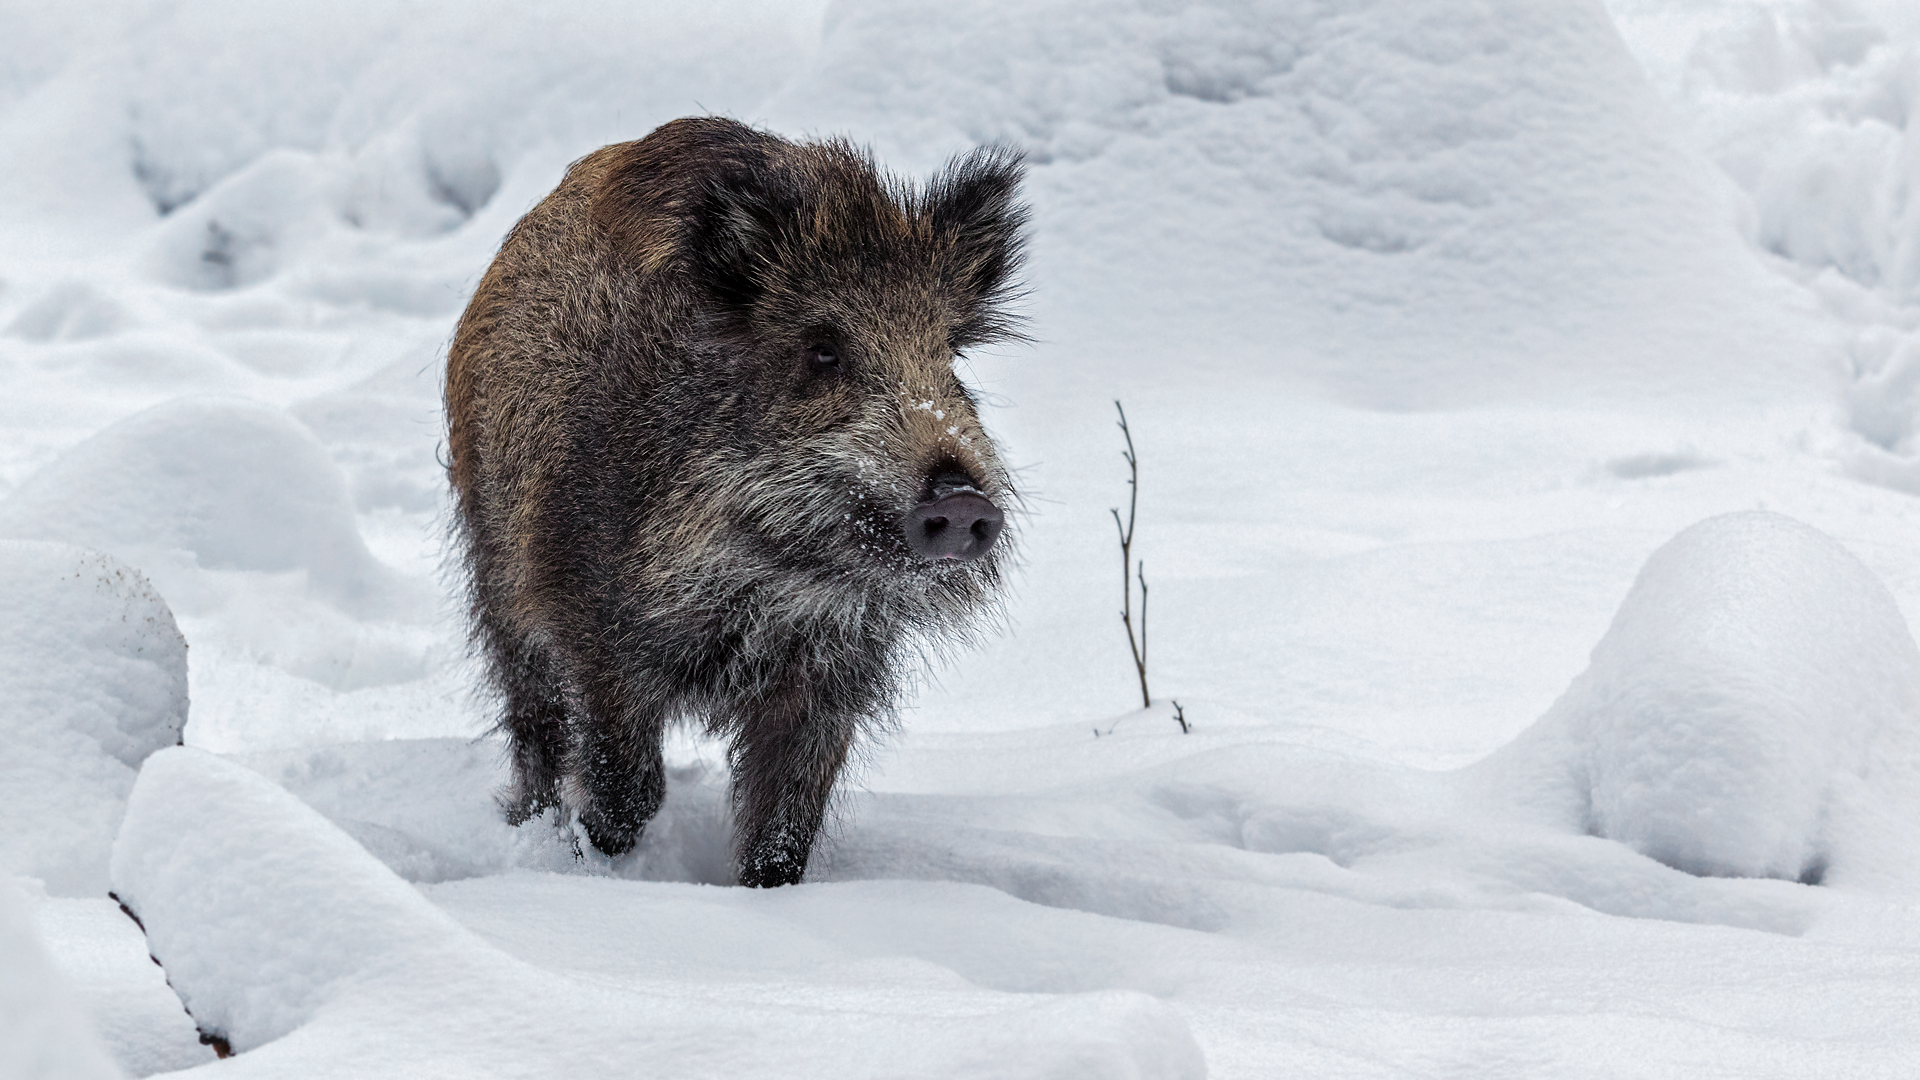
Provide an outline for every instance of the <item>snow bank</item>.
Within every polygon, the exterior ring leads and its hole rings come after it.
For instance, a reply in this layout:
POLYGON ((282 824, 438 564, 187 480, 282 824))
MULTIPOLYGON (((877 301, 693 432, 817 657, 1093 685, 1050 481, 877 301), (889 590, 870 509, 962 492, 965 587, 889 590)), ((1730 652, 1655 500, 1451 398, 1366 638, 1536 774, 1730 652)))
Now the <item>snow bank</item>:
POLYGON ((50 962, 36 934, 32 918, 14 881, 0 874, 0 1080, 106 1080, 123 1075, 108 1058, 94 1030, 78 1008, 68 984, 50 962))
POLYGON ((312 810, 256 773, 199 751, 178 748, 153 757, 140 774, 113 857, 114 888, 144 921, 152 949, 199 1024, 229 1036, 239 1055, 222 1067, 233 1075, 322 1077, 430 1071, 439 1074, 625 1076, 637 1061, 662 1074, 692 1076, 974 1076, 1199 1077, 1206 1071, 1192 1036, 1173 1009, 1144 995, 1112 992, 1040 998, 954 988, 906 993, 897 985, 792 998, 788 987, 733 990, 697 981, 573 979, 509 956, 480 941, 312 810))
POLYGON ((142 919, 152 952, 202 1029, 225 1034, 239 1050, 250 1050, 286 1035, 310 1019, 347 978, 370 968, 390 970, 443 946, 457 931, 346 836, 258 775, 198 751, 182 749, 156 757, 143 769, 113 851, 112 874, 116 895, 142 919))
POLYGON ((364 615, 386 600, 387 574, 361 541, 344 481, 322 445, 304 426, 281 410, 263 404, 220 398, 189 398, 154 407, 100 431, 23 482, 0 503, 0 535, 63 541, 108 550, 165 578, 170 585, 177 569, 304 571, 315 590, 364 615))
POLYGON ((1535 727, 1488 765, 1513 796, 1555 813, 1565 824, 1617 840, 1669 865, 1697 874, 1764 877, 1874 887, 1920 882, 1920 841, 1910 825, 1920 811, 1920 653, 1894 600, 1874 574, 1828 536, 1777 513, 1751 512, 1714 517, 1682 532, 1650 557, 1586 669, 1535 727))
POLYGON ((674 115, 722 111, 793 134, 843 132, 874 144, 890 167, 917 174, 978 141, 1016 141, 1034 156, 1039 302, 1048 340, 1172 341, 1199 366, 1239 353, 1372 406, 1511 400, 1528 389, 1629 392, 1670 385, 1766 397, 1819 376, 1787 287, 1753 266, 1721 175, 1678 141, 1603 12, 1593 0, 1370 0, 1337 10, 1240 0, 1192 4, 968 1, 930 7, 890 0, 821 4, 640 5, 592 15, 427 1, 396 5, 279 5, 270 18, 240 4, 105 8, 84 45, 18 61, 24 87, 0 139, 42 168, 0 174, 0 245, 54 231, 71 248, 96 229, 109 234, 117 262, 129 236, 146 280, 227 297, 285 278, 288 290, 341 301, 357 293, 440 317, 516 216, 553 185, 564 162, 603 142, 636 137, 674 115), (1435 348, 1437 325, 1457 347, 1435 348))
MULTIPOLYGON (((900 0, 861 0, 836 7, 815 65, 764 109, 776 128, 855 132, 895 168, 920 172, 973 143, 1004 140, 1027 148, 1034 162, 1037 300, 1048 343, 1155 341, 1139 361, 1159 367, 1286 372, 1370 407, 1419 408, 1578 392, 1639 397, 1659 387, 1716 399, 1808 389, 1819 375, 1803 300, 1758 268, 1734 226, 1737 209, 1711 163, 1684 147, 1597 3, 1586 0, 1375 0, 1334 6, 1230 0, 1191 4, 972 1, 929 6, 900 0)), ((1125 348, 1096 353, 1101 368, 1127 365, 1125 348)))
POLYGON ((63 895, 99 895, 105 891, 106 857, 136 770, 152 751, 178 743, 188 712, 186 645, 166 604, 140 574, 107 555, 54 543, 0 541, 0 741, 8 748, 0 758, 0 866, 43 879, 51 892, 63 895))

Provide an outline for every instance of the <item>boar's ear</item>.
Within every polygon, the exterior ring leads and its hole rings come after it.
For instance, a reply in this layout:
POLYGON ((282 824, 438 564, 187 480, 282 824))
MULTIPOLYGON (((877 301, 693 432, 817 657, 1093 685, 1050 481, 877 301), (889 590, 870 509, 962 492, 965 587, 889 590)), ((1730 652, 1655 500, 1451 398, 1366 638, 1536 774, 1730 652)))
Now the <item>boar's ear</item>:
POLYGON ((627 258, 649 273, 675 265, 685 267, 722 305, 748 307, 761 291, 766 259, 784 221, 791 218, 777 161, 787 142, 723 117, 684 118, 661 126, 640 141, 619 146, 594 197, 591 213, 627 258))
POLYGON ((744 318, 775 283, 776 268, 782 264, 781 249, 794 243, 794 234, 809 197, 789 170, 765 161, 757 167, 720 169, 704 179, 685 232, 687 262, 697 286, 721 309, 744 318))
POLYGON ((929 185, 924 200, 935 240, 943 248, 945 278, 958 307, 953 335, 955 347, 1020 338, 1020 316, 1009 308, 1023 296, 1016 276, 1024 262, 1028 209, 1015 199, 1025 170, 1020 150, 991 145, 954 159, 929 185))

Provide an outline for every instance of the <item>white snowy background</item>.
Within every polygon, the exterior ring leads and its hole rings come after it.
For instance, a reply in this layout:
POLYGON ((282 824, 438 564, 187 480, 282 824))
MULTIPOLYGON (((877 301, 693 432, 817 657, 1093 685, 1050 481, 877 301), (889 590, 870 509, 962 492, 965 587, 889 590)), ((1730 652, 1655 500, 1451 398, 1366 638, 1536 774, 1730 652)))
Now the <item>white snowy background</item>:
POLYGON ((1908 1077, 1920 1062, 1920 419, 1920 7, 1909 0, 972 0, 668 4, 3 2, 0 30, 0 1077, 92 1078, 203 1069, 234 1077, 1908 1077), (504 826, 489 799, 503 772, 444 575, 439 371, 453 322, 502 235, 585 151, 709 111, 798 135, 847 133, 908 174, 986 140, 1022 145, 1033 166, 1032 344, 966 363, 1030 498, 1009 632, 932 676, 858 774, 807 885, 761 893, 729 887, 720 750, 690 736, 673 744, 669 803, 630 857, 577 861, 550 825, 504 826), (1125 401, 1141 459, 1138 549, 1151 587, 1152 708, 1143 712, 1118 615, 1120 566, 1109 509, 1127 498, 1112 400, 1125 401), (195 1024, 237 1051, 218 1065, 195 1024))

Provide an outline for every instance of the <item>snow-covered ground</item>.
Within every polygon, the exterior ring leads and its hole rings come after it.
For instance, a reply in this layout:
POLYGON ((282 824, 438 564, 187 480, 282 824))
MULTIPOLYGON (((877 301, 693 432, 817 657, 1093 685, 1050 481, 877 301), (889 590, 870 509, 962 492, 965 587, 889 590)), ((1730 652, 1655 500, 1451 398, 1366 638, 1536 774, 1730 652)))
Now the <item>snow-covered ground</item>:
POLYGON ((0 806, 0 1078, 142 1075, 210 1067, 222 1035, 230 1076, 1909 1077, 1920 1052, 1920 501, 1920 10, 1908 0, 993 0, 628 4, 0 2, 0 806), (672 745, 669 801, 633 855, 579 860, 549 823, 509 829, 489 801, 503 769, 440 567, 445 516, 438 375, 453 321, 503 233, 585 151, 705 111, 797 134, 847 133, 908 174, 986 140, 1025 146, 1033 169, 1032 345, 966 361, 1030 496, 1009 631, 931 677, 848 791, 807 885, 764 892, 730 888, 721 750, 688 734, 672 745), (1109 511, 1127 496, 1112 401, 1124 400, 1141 460, 1138 548, 1151 586, 1152 708, 1143 711, 1118 614, 1120 565, 1109 511))

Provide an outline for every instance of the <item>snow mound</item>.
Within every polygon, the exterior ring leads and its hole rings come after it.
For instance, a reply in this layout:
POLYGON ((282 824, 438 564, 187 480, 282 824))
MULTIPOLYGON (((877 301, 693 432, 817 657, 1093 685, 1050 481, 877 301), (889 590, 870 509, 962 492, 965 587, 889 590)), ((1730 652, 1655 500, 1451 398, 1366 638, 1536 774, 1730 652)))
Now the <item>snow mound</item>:
POLYGON ((278 408, 236 399, 192 398, 156 406, 102 430, 27 479, 0 504, 0 535, 62 541, 107 550, 160 576, 182 563, 210 570, 305 571, 316 590, 350 606, 364 605, 387 584, 387 575, 360 539, 345 482, 324 447, 304 425, 278 408))
POLYGON ((14 882, 0 874, 0 1078, 7 1080, 106 1080, 124 1075, 110 1061, 98 1038, 73 999, 70 988, 50 962, 34 928, 32 916, 14 882))
POLYGON ((0 540, 0 678, 0 708, 13 716, 60 716, 64 725, 94 740, 105 753, 136 769, 151 752, 177 743, 187 714, 186 646, 165 603, 140 574, 104 554, 51 543, 0 540))
POLYGON ((1542 719, 1495 760, 1495 769, 1523 798, 1558 807, 1572 825, 1624 843, 1675 868, 1702 875, 1766 877, 1873 887, 1912 881, 1920 870, 1911 824, 1920 783, 1920 653, 1894 600, 1876 576, 1830 537, 1782 515, 1749 511, 1712 518, 1683 531, 1651 556, 1584 671, 1542 719))
POLYGON ((258 775, 199 751, 182 748, 151 760, 135 786, 126 822, 113 848, 112 874, 116 895, 141 917, 153 955, 162 962, 188 1010, 203 1029, 224 1033, 238 1050, 250 1050, 286 1035, 310 1019, 343 980, 367 969, 403 964, 437 948, 457 930, 354 842, 258 775))
POLYGON ((139 573, 104 554, 53 543, 0 540, 0 736, 8 750, 0 759, 0 865, 43 879, 56 895, 97 895, 105 890, 106 858, 134 772, 150 752, 179 743, 188 712, 187 647, 165 602, 139 573))
POLYGON ((131 321, 123 307, 101 289, 86 282, 67 280, 55 284, 7 323, 4 333, 27 340, 40 342, 79 340, 109 335, 126 327, 131 321))
POLYGON ((627 1076, 636 1060, 667 1076, 950 1076, 1201 1077, 1206 1068, 1191 1034, 1173 1008, 1139 993, 1111 992, 1034 997, 967 990, 911 996, 892 984, 871 993, 810 994, 800 1003, 785 986, 735 992, 694 981, 573 979, 498 951, 465 929, 315 812, 256 772, 184 747, 154 756, 140 773, 113 856, 114 888, 144 922, 151 948, 200 1026, 226 1035, 240 1054, 223 1067, 236 1076, 400 1075, 416 1070, 442 1075, 627 1076))

